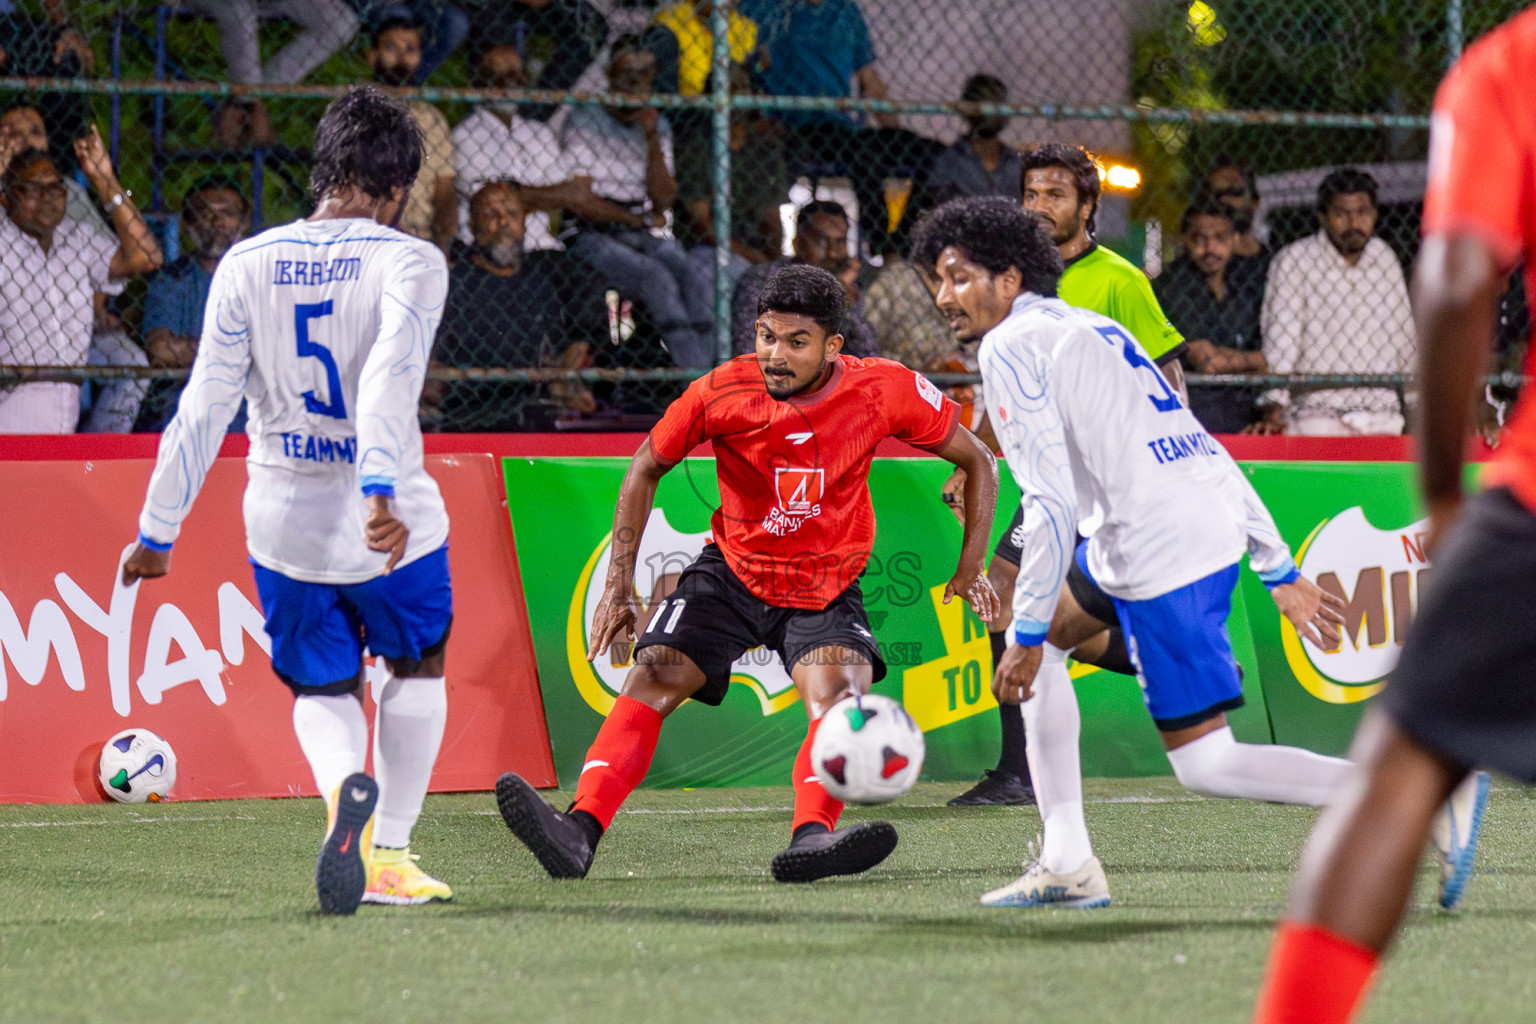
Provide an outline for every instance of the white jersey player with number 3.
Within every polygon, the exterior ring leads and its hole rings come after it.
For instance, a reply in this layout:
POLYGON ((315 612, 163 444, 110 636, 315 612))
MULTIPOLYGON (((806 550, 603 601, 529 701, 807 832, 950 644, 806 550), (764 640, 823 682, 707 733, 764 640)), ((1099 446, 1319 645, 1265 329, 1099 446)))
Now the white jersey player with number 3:
POLYGON ((235 246, 222 258, 212 281, 197 357, 174 419, 165 431, 123 581, 165 575, 173 546, 242 398, 248 403, 250 444, 244 510, 247 544, 272 646, 273 669, 294 694, 294 731, 330 813, 316 869, 317 894, 324 913, 352 914, 360 902, 416 904, 451 898, 451 889, 416 867, 408 845, 427 790, 446 721, 445 651, 453 615, 447 553, 448 521, 441 493, 425 469, 417 408, 449 282, 445 259, 435 246, 394 229, 403 199, 421 164, 421 137, 406 107, 373 88, 361 88, 332 103, 317 129, 312 184, 318 207, 309 219, 274 228, 235 246), (388 670, 375 693, 378 705, 373 751, 376 780, 363 772, 370 739, 359 693, 365 644, 388 670))
POLYGON ((1023 523, 1011 642, 992 684, 1000 700, 1023 701, 1027 755, 1045 833, 1040 857, 1018 881, 981 897, 992 906, 1105 906, 1110 900, 1106 877, 1091 848, 1084 821, 1078 748, 1081 722, 1064 652, 1047 641, 1071 558, 1112 599, 1148 706, 1180 782, 1207 795, 1318 805, 1328 800, 1353 766, 1297 748, 1236 743, 1224 713, 1243 704, 1241 677, 1225 630, 1240 561, 1252 544, 1254 567, 1282 600, 1308 593, 1299 628, 1314 641, 1336 620, 1313 585, 1299 580, 1269 517, 1225 449, 1200 426, 1130 333, 1110 318, 1068 306, 1054 296, 1061 271, 1060 254, 1035 217, 1002 199, 961 199, 938 208, 919 230, 914 246, 922 262, 933 262, 942 284, 936 300, 962 336, 983 337, 979 355, 989 415, 1022 496, 1023 523))

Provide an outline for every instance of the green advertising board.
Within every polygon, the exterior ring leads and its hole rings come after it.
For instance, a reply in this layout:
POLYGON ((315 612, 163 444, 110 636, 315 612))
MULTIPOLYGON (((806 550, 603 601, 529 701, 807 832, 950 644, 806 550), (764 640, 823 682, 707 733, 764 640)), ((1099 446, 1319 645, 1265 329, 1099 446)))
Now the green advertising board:
MULTIPOLYGON (((991 657, 985 626, 962 602, 940 603, 943 587, 953 573, 963 531, 937 495, 951 467, 938 459, 875 459, 869 480, 879 527, 873 557, 862 581, 867 610, 891 672, 875 690, 902 700, 926 733, 925 779, 970 780, 995 763, 999 731, 990 689, 991 657)), ((523 578, 555 764, 562 784, 572 784, 588 747, 620 688, 628 665, 608 656, 586 663, 587 630, 603 584, 614 502, 628 460, 599 458, 505 459, 508 500, 523 578)), ((719 709, 688 702, 667 721, 647 784, 655 786, 782 785, 805 731, 805 719, 787 675, 776 658, 758 649, 736 663, 728 696, 719 709)), ((1073 676, 1083 714, 1084 773, 1101 776, 1166 774, 1169 766, 1133 678, 1074 665, 1073 676)), ((635 585, 645 603, 660 579, 681 570, 701 549, 719 498, 713 459, 689 459, 662 479, 641 546, 635 585)), ((1272 738, 1257 653, 1248 635, 1246 601, 1274 609, 1260 584, 1256 597, 1239 590, 1229 628, 1244 673, 1248 705, 1232 715, 1234 729, 1243 740, 1267 742, 1272 738)), ((1013 509, 1019 493, 1005 473, 998 508, 1013 509)), ((993 527, 994 543, 1009 518, 1005 510, 993 527)))

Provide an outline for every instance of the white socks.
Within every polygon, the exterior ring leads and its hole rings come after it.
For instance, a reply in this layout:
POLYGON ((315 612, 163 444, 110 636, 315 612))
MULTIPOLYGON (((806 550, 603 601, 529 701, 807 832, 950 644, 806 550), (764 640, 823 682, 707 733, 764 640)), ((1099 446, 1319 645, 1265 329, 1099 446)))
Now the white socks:
POLYGON ((411 831, 419 815, 444 732, 447 708, 445 677, 399 679, 390 672, 378 692, 378 708, 373 755, 379 794, 373 837, 374 846, 399 848, 409 845, 411 831))
POLYGON ((328 800, 346 777, 364 769, 367 754, 368 726, 361 702, 356 694, 337 695, 306 695, 295 698, 293 713, 293 727, 304 754, 311 767, 319 794, 323 800, 328 800))
POLYGON ((1223 727, 1167 753, 1180 784, 1196 792, 1216 797, 1241 798, 1318 807, 1329 802, 1356 767, 1350 761, 1316 754, 1299 748, 1277 745, 1236 743, 1230 727, 1223 727))
POLYGON ((1043 659, 1033 686, 1033 696, 1021 705, 1026 733, 1026 752, 1044 834, 1041 861, 1047 870, 1063 874, 1077 871, 1093 855, 1084 818, 1079 744, 1081 720, 1075 693, 1066 666, 1066 653, 1048 643, 1043 645, 1043 659))

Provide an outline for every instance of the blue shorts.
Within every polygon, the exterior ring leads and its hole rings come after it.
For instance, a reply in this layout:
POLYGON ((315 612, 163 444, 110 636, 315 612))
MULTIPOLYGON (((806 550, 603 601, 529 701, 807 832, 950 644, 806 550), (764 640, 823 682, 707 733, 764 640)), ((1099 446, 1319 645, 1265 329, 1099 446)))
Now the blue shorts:
MULTIPOLYGON (((1241 674, 1232 651, 1226 624, 1231 610, 1231 596, 1238 577, 1237 563, 1164 595, 1141 602, 1112 598, 1148 709, 1160 731, 1187 729, 1244 704, 1241 674)), ((1085 540, 1076 550, 1076 561, 1084 573, 1088 573, 1085 540)))
POLYGON ((333 695, 353 692, 361 682, 364 644, 373 654, 397 661, 419 661, 444 649, 452 620, 452 594, 446 545, 388 574, 357 584, 327 584, 298 581, 253 563, 257 587, 272 645, 272 662, 276 673, 297 694, 333 695))

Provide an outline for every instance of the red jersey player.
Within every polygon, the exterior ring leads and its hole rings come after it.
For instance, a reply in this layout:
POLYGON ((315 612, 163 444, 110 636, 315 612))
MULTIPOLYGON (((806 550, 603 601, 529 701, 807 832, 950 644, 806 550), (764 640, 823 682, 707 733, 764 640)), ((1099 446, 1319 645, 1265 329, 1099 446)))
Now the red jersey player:
MULTIPOLYGON (((1443 82, 1435 101, 1424 217, 1425 240, 1417 263, 1414 308, 1420 338, 1421 484, 1431 521, 1428 540, 1436 568, 1391 683, 1361 723, 1352 757, 1361 764, 1358 777, 1320 818, 1305 852, 1286 916, 1276 938, 1255 1019, 1260 1024, 1344 1024, 1362 1005, 1378 960, 1399 925, 1436 807, 1454 791, 1465 794, 1469 769, 1482 764, 1536 782, 1536 636, 1530 628, 1529 609, 1536 604, 1536 409, 1528 387, 1485 479, 1487 490, 1462 504, 1462 461, 1471 401, 1494 330, 1496 305, 1505 276, 1524 259, 1528 295, 1536 293, 1536 60, 1536 9, 1519 14, 1472 46, 1443 82)), ((1469 800, 1451 799, 1455 854, 1470 871, 1486 788, 1485 780, 1469 800)))
POLYGON ((964 596, 986 622, 996 613, 998 599, 983 571, 996 497, 998 472, 990 451, 958 423, 958 406, 920 375, 892 361, 840 355, 846 301, 841 283, 819 268, 794 264, 773 275, 759 296, 756 354, 736 358, 694 382, 666 413, 636 454, 622 484, 615 513, 610 571, 594 618, 589 660, 629 637, 635 625, 634 561, 659 479, 703 441, 713 442, 722 501, 712 520, 712 541, 678 579, 676 589, 652 609, 621 693, 587 754, 571 810, 557 813, 521 778, 509 772, 496 782, 497 804, 507 824, 553 877, 585 877, 604 830, 649 769, 664 718, 689 698, 717 706, 725 696, 732 663, 748 650, 763 645, 782 657, 811 721, 793 768, 794 808, 791 845, 772 859, 772 873, 781 882, 802 882, 865 871, 884 860, 898 843, 894 827, 882 821, 835 829, 842 806, 825 792, 811 767, 810 750, 821 717, 838 699, 867 692, 886 672, 866 617, 858 578, 870 557, 876 524, 866 482, 873 451, 888 436, 931 451, 967 471, 966 518, 959 566, 943 597, 964 596))

